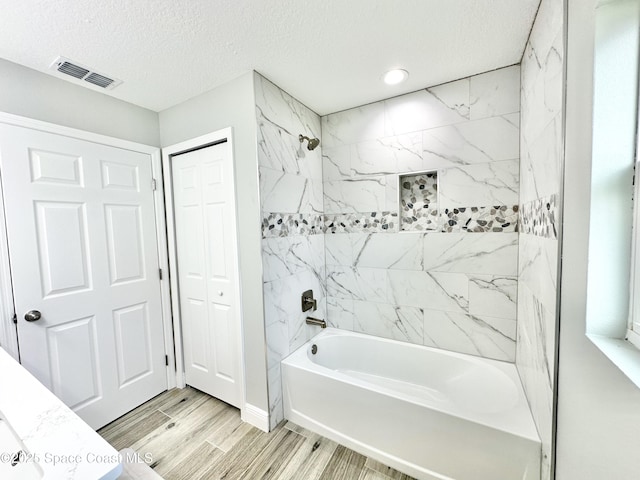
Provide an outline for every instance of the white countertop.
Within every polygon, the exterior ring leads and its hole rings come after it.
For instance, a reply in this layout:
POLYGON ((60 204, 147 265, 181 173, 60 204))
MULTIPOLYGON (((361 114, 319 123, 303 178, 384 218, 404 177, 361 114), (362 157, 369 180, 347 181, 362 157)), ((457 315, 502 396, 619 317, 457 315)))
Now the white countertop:
POLYGON ((0 410, 27 449, 28 456, 37 462, 44 473, 43 480, 96 480, 100 479, 107 480, 115 479, 123 472, 119 453, 19 364, 4 350, 0 347, 0 410))

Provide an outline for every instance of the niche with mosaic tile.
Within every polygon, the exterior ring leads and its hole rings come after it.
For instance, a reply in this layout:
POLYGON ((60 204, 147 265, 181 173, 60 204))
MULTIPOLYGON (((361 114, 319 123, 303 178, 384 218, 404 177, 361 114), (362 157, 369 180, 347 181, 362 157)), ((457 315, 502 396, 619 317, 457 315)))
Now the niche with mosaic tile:
POLYGON ((438 185, 438 178, 437 171, 429 171, 427 172, 413 173, 399 176, 400 226, 400 231, 439 231, 438 185))

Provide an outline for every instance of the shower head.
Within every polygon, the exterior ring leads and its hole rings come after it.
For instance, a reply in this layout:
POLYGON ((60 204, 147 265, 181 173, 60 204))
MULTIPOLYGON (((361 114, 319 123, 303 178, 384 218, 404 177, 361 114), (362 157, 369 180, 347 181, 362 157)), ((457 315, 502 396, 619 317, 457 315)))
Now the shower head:
POLYGON ((301 134, 300 133, 299 138, 300 143, 302 143, 305 139, 308 142, 307 149, 311 151, 318 147, 321 141, 317 138, 310 138, 301 134))

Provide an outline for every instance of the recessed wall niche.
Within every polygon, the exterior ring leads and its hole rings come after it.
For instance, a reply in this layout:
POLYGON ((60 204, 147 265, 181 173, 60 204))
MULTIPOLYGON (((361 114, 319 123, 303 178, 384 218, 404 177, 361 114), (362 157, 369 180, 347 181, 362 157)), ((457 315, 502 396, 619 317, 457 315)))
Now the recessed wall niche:
POLYGON ((438 178, 436 170, 427 172, 415 173, 399 176, 400 226, 400 231, 433 231, 438 230, 439 209, 438 208, 438 178))

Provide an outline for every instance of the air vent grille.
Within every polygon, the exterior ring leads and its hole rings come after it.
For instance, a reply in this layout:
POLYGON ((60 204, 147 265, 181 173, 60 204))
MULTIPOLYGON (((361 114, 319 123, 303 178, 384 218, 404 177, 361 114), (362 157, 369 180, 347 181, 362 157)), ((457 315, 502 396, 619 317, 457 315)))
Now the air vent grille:
POLYGON ((115 81, 112 79, 96 73, 90 73, 84 80, 88 82, 104 88, 108 87, 115 81))
POLYGON ((73 76, 73 77, 81 79, 85 77, 89 72, 88 70, 66 61, 64 61, 58 66, 57 70, 62 73, 73 76))
POLYGON ((122 81, 110 77, 96 72, 87 67, 63 57, 59 57, 51 64, 50 69, 58 72, 97 86, 106 89, 112 89, 119 85, 122 81))

